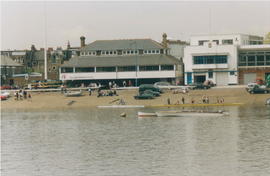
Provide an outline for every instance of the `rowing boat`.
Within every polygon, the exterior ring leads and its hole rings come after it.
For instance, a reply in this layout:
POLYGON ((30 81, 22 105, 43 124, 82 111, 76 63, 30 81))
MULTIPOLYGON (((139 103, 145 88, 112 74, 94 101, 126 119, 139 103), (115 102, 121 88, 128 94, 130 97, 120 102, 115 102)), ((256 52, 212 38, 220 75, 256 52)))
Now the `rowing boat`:
POLYGON ((215 112, 207 111, 160 111, 156 112, 156 114, 158 117, 186 117, 203 116, 207 117, 216 116, 221 116, 226 115, 229 113, 222 111, 213 111, 215 112))
POLYGON ((82 95, 82 91, 81 90, 79 91, 72 91, 64 93, 65 96, 68 97, 74 97, 81 96, 82 95))
POLYGON ((105 105, 101 106, 96 106, 99 108, 143 108, 146 106, 142 105, 105 105))
POLYGON ((138 117, 156 117, 157 116, 156 113, 140 112, 138 112, 138 117))

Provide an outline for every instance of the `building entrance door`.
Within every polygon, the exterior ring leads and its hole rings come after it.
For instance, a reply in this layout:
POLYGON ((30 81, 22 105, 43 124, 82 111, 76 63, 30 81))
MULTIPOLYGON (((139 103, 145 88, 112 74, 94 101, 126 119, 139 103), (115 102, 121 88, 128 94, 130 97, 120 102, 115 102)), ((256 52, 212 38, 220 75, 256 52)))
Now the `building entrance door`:
POLYGON ((197 83, 204 83, 206 79, 206 76, 204 75, 196 75, 198 76, 194 76, 194 82, 197 83))

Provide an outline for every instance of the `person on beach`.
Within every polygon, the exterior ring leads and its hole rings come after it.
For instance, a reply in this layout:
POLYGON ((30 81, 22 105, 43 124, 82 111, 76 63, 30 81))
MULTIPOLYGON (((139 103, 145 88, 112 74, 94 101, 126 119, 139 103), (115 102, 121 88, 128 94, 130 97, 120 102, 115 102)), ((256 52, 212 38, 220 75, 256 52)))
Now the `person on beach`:
POLYGON ((170 102, 170 98, 167 99, 167 104, 170 105, 171 103, 170 102))
POLYGON ((185 98, 183 96, 182 98, 181 101, 182 99, 182 104, 185 104, 185 98))
POLYGON ((23 94, 21 88, 19 91, 19 97, 21 101, 23 98, 23 94))
POLYGON ((31 100, 32 96, 30 95, 32 94, 28 93, 28 100, 32 101, 31 100))
POLYGON ((179 105, 180 103, 178 99, 177 102, 176 101, 175 105, 179 105))
POLYGON ((112 82, 109 82, 109 89, 113 88, 112 87, 112 82))
POLYGON ((126 87, 126 81, 123 81, 123 87, 126 87))
POLYGON ((92 93, 92 92, 91 88, 88 89, 89 95, 90 97, 92 93))
POLYGON ((203 95, 202 100, 203 103, 206 103, 206 97, 207 96, 203 95))
POLYGON ((209 104, 209 98, 210 97, 206 96, 205 101, 205 103, 209 104))
POLYGON ((20 92, 16 91, 15 96, 15 100, 18 100, 19 98, 19 93, 20 92))
POLYGON ((195 102, 194 98, 191 99, 191 104, 194 104, 195 102))
POLYGON ((25 90, 23 90, 23 95, 24 99, 27 99, 27 91, 25 90))

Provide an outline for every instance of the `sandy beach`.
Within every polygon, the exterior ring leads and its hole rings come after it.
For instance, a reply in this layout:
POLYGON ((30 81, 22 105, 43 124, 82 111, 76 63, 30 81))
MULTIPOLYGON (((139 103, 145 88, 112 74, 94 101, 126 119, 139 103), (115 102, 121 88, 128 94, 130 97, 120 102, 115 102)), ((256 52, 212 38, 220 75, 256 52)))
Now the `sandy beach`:
POLYGON ((169 97, 171 104, 176 104, 178 100, 182 105, 182 101, 181 100, 184 96, 186 104, 190 104, 192 99, 194 99, 196 104, 202 103, 202 96, 205 95, 209 97, 210 103, 217 103, 217 97, 221 97, 224 99, 224 103, 242 103, 245 105, 264 105, 267 98, 270 98, 270 94, 250 94, 243 88, 214 88, 207 90, 193 90, 186 94, 178 93, 180 94, 173 94, 172 90, 167 90, 159 97, 149 100, 135 100, 134 97, 137 93, 137 90, 118 90, 118 96, 111 96, 97 97, 97 91, 93 92, 91 96, 89 96, 87 91, 83 91, 83 96, 77 97, 66 97, 59 92, 31 92, 32 97, 31 99, 15 100, 13 96, 6 100, 1 102, 1 110, 15 110, 40 109, 75 108, 82 108, 95 107, 99 105, 116 105, 118 101, 111 103, 111 102, 117 99, 121 98, 125 101, 127 105, 143 105, 147 106, 152 105, 166 105, 169 97), (72 100, 73 102, 69 105, 72 100))

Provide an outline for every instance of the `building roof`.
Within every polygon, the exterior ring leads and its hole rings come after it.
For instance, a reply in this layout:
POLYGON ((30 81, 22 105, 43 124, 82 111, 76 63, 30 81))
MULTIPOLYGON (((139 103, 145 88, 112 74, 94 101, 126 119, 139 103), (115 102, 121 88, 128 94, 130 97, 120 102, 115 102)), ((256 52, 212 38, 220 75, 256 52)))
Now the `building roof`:
POLYGON ((16 67, 22 66, 22 65, 12 60, 13 59, 9 57, 4 55, 1 55, 1 66, 5 66, 16 67))
POLYGON ((270 44, 265 44, 263 45, 243 45, 238 48, 241 50, 265 50, 270 51, 270 44))
POLYGON ((71 58, 68 62, 64 63, 61 67, 91 67, 98 66, 96 67, 115 66, 122 66, 143 65, 173 65, 177 64, 178 65, 182 63, 179 60, 172 56, 163 54, 159 54, 153 55, 155 54, 151 55, 147 55, 137 56, 139 55, 129 56, 110 57, 90 56, 80 56, 71 58))
POLYGON ((164 48, 161 44, 151 39, 124 39, 122 40, 98 40, 91 43, 82 48, 82 51, 87 51, 106 50, 127 50, 134 49, 132 50, 143 49, 145 50, 150 49, 160 49, 164 48))

